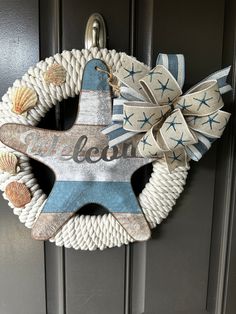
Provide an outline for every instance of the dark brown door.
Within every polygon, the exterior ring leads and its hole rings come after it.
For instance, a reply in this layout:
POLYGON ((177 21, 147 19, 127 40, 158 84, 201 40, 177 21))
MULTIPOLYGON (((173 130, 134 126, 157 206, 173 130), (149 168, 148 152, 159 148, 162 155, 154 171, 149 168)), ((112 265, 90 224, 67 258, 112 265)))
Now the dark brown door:
MULTIPOLYGON (((236 312, 235 295, 236 249, 234 217, 234 191, 235 187, 234 172, 234 115, 227 131, 202 160, 196 164, 192 163, 186 187, 168 219, 154 230, 150 241, 103 251, 88 252, 59 248, 49 242, 44 243, 31 240, 30 233, 13 214, 6 201, 1 198, 0 228, 0 314, 188 314, 232 314, 236 312)), ((2 95, 15 79, 21 77, 31 65, 35 64, 39 59, 63 50, 80 49, 84 48, 84 39, 85 27, 88 17, 95 12, 101 13, 106 21, 108 34, 108 48, 126 52, 135 56, 141 61, 153 66, 158 52, 186 54, 186 88, 223 66, 233 64, 232 78, 233 88, 235 83, 235 28, 236 6, 233 0, 166 1, 162 0, 39 0, 0 0, 0 90, 2 95)), ((68 127, 73 119, 75 106, 71 101, 57 105, 47 116, 43 124, 48 127, 60 129, 68 127)), ((48 192, 52 185, 53 177, 49 171, 33 163, 34 170, 43 189, 48 192)), ((227 111, 234 111, 232 104, 234 100, 234 93, 225 99, 227 111)))

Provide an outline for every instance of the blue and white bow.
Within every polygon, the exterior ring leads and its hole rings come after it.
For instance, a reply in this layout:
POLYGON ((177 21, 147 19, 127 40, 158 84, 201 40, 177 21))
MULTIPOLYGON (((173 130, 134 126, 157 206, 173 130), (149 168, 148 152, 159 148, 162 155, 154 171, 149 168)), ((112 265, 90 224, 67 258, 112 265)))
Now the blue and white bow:
POLYGON ((109 137, 109 145, 112 146, 122 143, 140 133, 145 133, 143 137, 139 140, 138 147, 140 154, 144 157, 157 157, 164 156, 167 164, 170 171, 181 165, 186 165, 188 158, 198 161, 209 148, 214 141, 221 136, 231 114, 220 110, 224 105, 221 95, 231 90, 231 86, 225 82, 231 68, 229 67, 221 70, 214 73, 193 87, 186 93, 182 96, 182 89, 184 82, 185 71, 183 55, 175 55, 159 54, 156 67, 151 70, 145 65, 133 58, 126 55, 123 56, 121 68, 114 74, 122 84, 120 92, 120 97, 116 98, 113 103, 113 114, 112 119, 113 123, 101 132, 109 137))

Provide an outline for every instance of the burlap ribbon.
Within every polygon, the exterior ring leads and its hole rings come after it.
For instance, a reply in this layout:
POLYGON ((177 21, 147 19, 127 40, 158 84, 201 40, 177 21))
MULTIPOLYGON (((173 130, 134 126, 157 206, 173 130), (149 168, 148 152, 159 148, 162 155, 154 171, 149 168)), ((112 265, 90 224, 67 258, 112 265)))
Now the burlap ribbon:
POLYGON ((224 105, 221 95, 231 89, 226 80, 230 68, 223 69, 213 74, 189 90, 186 94, 182 95, 182 88, 184 81, 184 59, 183 55, 171 55, 159 54, 157 61, 157 66, 151 70, 146 66, 125 54, 122 61, 122 67, 115 74, 122 84, 121 89, 121 96, 114 101, 113 110, 113 124, 104 129, 103 133, 108 135, 110 139, 109 144, 113 146, 121 143, 132 137, 138 133, 145 133, 138 144, 139 153, 144 157, 160 157, 164 156, 168 167, 170 171, 174 169, 178 166, 186 165, 188 158, 195 160, 199 160, 202 156, 210 147, 212 142, 221 136, 231 114, 220 110, 224 105))

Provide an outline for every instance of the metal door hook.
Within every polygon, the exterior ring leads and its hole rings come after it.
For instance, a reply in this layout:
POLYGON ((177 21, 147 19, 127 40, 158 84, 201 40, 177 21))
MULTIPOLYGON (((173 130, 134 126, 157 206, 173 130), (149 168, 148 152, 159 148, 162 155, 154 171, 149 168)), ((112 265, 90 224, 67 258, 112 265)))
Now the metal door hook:
POLYGON ((90 49, 92 47, 105 48, 106 46, 106 30, 105 23, 103 18, 100 14, 96 13, 93 13, 89 18, 86 26, 85 37, 85 47, 86 49, 90 49))

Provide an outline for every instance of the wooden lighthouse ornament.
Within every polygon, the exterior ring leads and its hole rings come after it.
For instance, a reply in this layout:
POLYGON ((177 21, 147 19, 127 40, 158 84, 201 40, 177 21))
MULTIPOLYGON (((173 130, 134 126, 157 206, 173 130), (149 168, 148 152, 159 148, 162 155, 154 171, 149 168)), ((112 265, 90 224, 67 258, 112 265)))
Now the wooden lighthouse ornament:
POLYGON ((107 137, 100 131, 111 122, 112 104, 110 87, 107 81, 108 75, 104 72, 108 70, 106 64, 98 59, 93 59, 87 63, 84 71, 76 121, 72 128, 66 131, 58 131, 42 129, 13 123, 3 125, 0 129, 0 140, 6 145, 25 154, 34 159, 45 164, 54 171, 56 179, 52 190, 32 230, 32 235, 35 239, 44 240, 51 238, 70 218, 86 204, 94 203, 105 207, 134 240, 138 241, 147 240, 150 236, 150 229, 132 189, 131 182, 131 176, 136 170, 151 161, 149 159, 138 157, 136 153, 136 144, 135 140, 109 148, 107 137), (104 71, 97 71, 98 68, 104 71))

